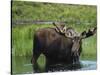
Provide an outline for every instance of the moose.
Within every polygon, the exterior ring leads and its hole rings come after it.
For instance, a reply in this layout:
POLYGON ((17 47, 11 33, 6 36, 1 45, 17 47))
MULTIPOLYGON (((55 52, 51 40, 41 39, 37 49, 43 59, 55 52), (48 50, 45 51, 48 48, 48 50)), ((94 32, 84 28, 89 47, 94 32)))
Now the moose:
POLYGON ((82 39, 84 39, 94 35, 96 33, 97 27, 95 27, 91 29, 87 30, 89 31, 84 31, 81 33, 76 32, 72 27, 65 27, 63 24, 62 27, 56 23, 54 21, 53 25, 57 27, 52 27, 44 28, 37 30, 34 35, 34 44, 32 60, 31 61, 34 66, 34 70, 38 71, 36 70, 38 70, 38 66, 37 59, 39 58, 40 54, 43 54, 45 56, 46 60, 46 69, 48 70, 52 70, 49 68, 53 67, 58 64, 58 65, 61 64, 69 66, 68 69, 72 69, 73 67, 74 66, 70 66, 68 65, 80 64, 79 59, 80 55, 82 51, 82 39))

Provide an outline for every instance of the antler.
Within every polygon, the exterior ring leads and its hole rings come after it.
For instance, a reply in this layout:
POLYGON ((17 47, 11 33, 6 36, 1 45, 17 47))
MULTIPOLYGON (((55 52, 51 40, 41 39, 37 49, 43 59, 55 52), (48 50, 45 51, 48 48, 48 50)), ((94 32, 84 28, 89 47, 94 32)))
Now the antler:
POLYGON ((53 24, 57 29, 59 33, 60 29, 54 21, 53 24))
POLYGON ((72 39, 73 38, 76 36, 77 36, 78 32, 77 34, 76 31, 71 27, 67 28, 66 31, 65 36, 72 39))
POLYGON ((60 32, 61 34, 65 34, 65 32, 66 28, 64 24, 60 23, 59 24, 61 25, 59 25, 55 22, 53 22, 53 24, 56 28, 57 32, 60 32))
POLYGON ((81 38, 86 38, 91 36, 95 34, 97 30, 97 27, 93 27, 95 28, 90 29, 87 31, 82 32, 81 36, 83 37, 81 38))
POLYGON ((57 25, 57 23, 53 22, 53 25, 56 26, 57 29, 56 30, 60 33, 64 35, 65 37, 73 39, 71 38, 74 38, 76 35, 77 37, 77 34, 73 28, 71 27, 65 28, 67 27, 63 24, 57 25))

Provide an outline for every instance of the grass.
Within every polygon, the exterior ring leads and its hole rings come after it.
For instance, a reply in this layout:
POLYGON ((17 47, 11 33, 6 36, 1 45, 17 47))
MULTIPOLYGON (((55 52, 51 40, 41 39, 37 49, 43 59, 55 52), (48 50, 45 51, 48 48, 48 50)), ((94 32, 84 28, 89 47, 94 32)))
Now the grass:
POLYGON ((40 26, 35 25, 31 25, 29 26, 21 27, 19 26, 15 28, 12 28, 12 55, 15 56, 31 56, 32 54, 33 42, 33 38, 34 32, 40 28, 48 27, 48 25, 40 25, 42 26, 38 25, 40 26))
MULTIPOLYGON (((31 2, 19 1, 13 1, 12 4, 12 20, 21 20, 25 19, 40 20, 58 21, 66 21, 68 26, 72 27, 79 32, 81 32, 88 29, 92 27, 95 27, 97 23, 96 21, 97 13, 96 9, 97 10, 96 6, 79 5, 64 4, 44 3, 31 2)), ((40 28, 48 27, 52 27, 52 25, 38 25, 32 24, 30 25, 22 25, 24 26, 19 25, 13 28, 12 29, 12 55, 15 56, 32 56, 33 42, 33 38, 34 32, 40 28)), ((83 50, 81 57, 82 58, 92 59, 96 59, 96 41, 97 43, 96 35, 89 38, 83 40, 83 46, 82 44, 83 50)), ((42 60, 41 58, 40 60, 42 60)))
MULTIPOLYGON (((31 25, 22 27, 19 26, 12 29, 12 55, 15 56, 32 56, 33 42, 33 36, 35 31, 41 28, 48 27, 53 27, 53 25, 31 25)), ((97 44, 96 46, 97 42, 97 38, 95 34, 94 36, 84 39, 83 38, 83 42, 82 47, 83 47, 82 58, 88 58, 86 59, 91 58, 96 59, 96 52, 97 48, 96 50, 97 44)), ((81 25, 79 29, 76 25, 76 28, 75 29, 79 32, 83 32, 81 31, 88 29, 88 27, 84 27, 84 30, 83 28, 81 25)), ((74 27, 74 24, 73 26, 69 25, 72 27, 74 27)))
POLYGON ((82 44, 83 48, 83 51, 81 57, 82 55, 82 59, 87 59, 96 60, 97 54, 97 37, 96 36, 98 35, 95 35, 91 37, 83 40, 83 46, 82 44))
POLYGON ((21 20, 25 19, 40 20, 44 20, 59 21, 66 21, 70 23, 81 22, 81 23, 84 22, 90 22, 94 25, 96 22, 96 17, 97 11, 96 6, 80 5, 76 5, 66 4, 68 5, 64 4, 50 3, 33 2, 17 1, 13 1, 12 4, 12 19, 14 20, 18 20, 22 19, 21 20))

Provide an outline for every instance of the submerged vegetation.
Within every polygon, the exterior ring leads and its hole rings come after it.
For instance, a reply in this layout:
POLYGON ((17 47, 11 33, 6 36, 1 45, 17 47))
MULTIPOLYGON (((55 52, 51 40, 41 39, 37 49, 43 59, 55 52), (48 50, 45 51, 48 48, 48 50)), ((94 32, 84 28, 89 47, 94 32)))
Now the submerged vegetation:
MULTIPOLYGON (((12 4, 12 20, 32 19, 33 20, 40 20, 57 21, 65 21, 67 26, 70 26, 74 28, 79 32, 81 32, 88 29, 96 26, 96 14, 97 16, 96 6, 77 5, 62 4, 50 3, 41 3, 31 2, 17 1, 13 1, 12 4)), ((12 55, 15 56, 32 56, 32 51, 34 42, 33 37, 34 34, 36 30, 38 30, 40 28, 49 27, 53 27, 53 25, 47 24, 43 24, 38 25, 34 24, 31 24, 27 25, 22 25, 24 26, 19 25, 13 28, 12 26, 12 55)), ((83 40, 83 46, 82 44, 83 50, 81 57, 83 58, 87 58, 96 59, 96 50, 97 39, 96 35, 95 35, 91 37, 83 40)))

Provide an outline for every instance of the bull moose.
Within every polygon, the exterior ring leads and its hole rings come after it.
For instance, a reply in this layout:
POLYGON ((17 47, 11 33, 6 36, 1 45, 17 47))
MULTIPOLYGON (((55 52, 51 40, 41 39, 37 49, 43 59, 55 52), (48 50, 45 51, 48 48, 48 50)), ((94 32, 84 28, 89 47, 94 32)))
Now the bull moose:
MULTIPOLYGON (((79 59, 80 55, 82 51, 82 39, 88 38, 89 37, 95 34, 97 29, 96 27, 88 30, 89 31, 84 31, 81 33, 80 34, 73 29, 72 27, 68 27, 68 28, 63 27, 64 29, 64 33, 62 28, 61 30, 60 27, 58 27, 56 23, 53 23, 54 26, 56 26, 56 28, 45 28, 37 30, 35 34, 34 35, 34 44, 32 60, 31 59, 33 66, 34 64, 34 70, 37 70, 38 66, 37 60, 40 55, 40 54, 44 54, 44 55, 46 59, 46 68, 49 70, 51 66, 59 64, 66 64, 67 66, 70 65, 76 64, 80 64, 79 59)), ((70 68, 67 69, 71 69, 74 67, 72 66, 70 66, 70 68)))

